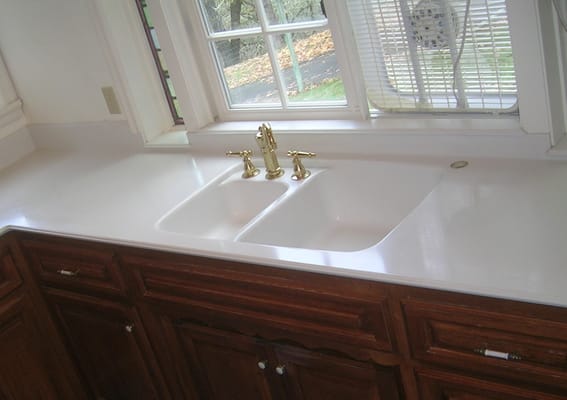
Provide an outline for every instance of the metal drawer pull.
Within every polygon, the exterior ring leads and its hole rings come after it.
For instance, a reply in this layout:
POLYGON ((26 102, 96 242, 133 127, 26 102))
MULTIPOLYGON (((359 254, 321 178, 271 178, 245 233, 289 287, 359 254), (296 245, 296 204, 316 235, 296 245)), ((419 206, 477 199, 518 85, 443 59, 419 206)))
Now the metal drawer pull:
POLYGON ((267 366, 268 362, 265 360, 261 360, 263 361, 259 361, 257 364, 259 368, 259 369, 264 370, 268 367, 267 366))
POLYGON ((134 329, 134 325, 132 324, 127 324, 129 325, 125 325, 125 328, 126 332, 131 333, 132 333, 134 329))
POLYGON ((522 360, 521 356, 513 353, 509 353, 503 352, 487 349, 476 349, 473 351, 486 357, 488 357, 502 359, 506 360, 517 361, 522 360))
POLYGON ((286 369, 284 365, 278 365, 275 369, 276 373, 281 376, 282 374, 283 376, 286 372, 286 369))
POLYGON ((77 276, 79 274, 80 270, 78 269, 74 271, 63 269, 61 269, 57 271, 60 275, 71 277, 77 276))

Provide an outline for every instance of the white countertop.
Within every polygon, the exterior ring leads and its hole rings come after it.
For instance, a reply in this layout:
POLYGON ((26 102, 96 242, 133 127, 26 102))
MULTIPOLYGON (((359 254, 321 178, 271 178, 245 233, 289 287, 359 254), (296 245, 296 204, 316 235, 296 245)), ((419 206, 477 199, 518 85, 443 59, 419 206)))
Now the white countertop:
POLYGON ((154 226, 160 217, 220 173, 237 164, 238 160, 176 152, 161 152, 98 154, 66 151, 41 150, 0 172, 0 233, 12 228, 60 234, 68 236, 276 266, 513 299, 567 307, 567 162, 556 161, 502 160, 469 159, 470 165, 462 170, 448 169, 448 159, 428 159, 426 163, 442 165, 447 171, 438 185, 384 240, 369 249, 353 252, 316 251, 237 242, 189 238, 183 235, 160 231, 154 226))

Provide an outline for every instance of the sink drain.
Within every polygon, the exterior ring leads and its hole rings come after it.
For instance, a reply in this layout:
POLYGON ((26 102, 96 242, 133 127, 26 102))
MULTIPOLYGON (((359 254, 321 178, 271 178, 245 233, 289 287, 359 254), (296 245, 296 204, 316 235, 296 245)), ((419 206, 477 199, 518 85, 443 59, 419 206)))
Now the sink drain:
POLYGON ((458 169, 466 167, 469 164, 468 161, 460 160, 461 161, 456 161, 450 164, 450 167, 454 169, 458 169))

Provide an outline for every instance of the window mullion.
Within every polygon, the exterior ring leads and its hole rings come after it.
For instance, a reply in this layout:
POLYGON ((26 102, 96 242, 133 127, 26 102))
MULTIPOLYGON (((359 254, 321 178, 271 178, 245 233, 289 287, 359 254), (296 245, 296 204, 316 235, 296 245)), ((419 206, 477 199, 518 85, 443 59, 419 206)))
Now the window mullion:
POLYGON ((263 5, 262 0, 255 0, 258 16, 267 50, 272 68, 275 81, 278 89, 280 93, 280 97, 282 105, 282 109, 285 110, 289 108, 289 102, 286 89, 282 71, 281 70, 277 56, 277 51, 274 45, 273 36, 272 34, 268 33, 268 19, 263 5))
POLYGON ((262 28, 248 28, 246 29, 242 29, 227 31, 218 32, 210 33, 206 33, 206 38, 210 41, 214 41, 230 39, 237 38, 243 38, 256 36, 262 33, 262 28))

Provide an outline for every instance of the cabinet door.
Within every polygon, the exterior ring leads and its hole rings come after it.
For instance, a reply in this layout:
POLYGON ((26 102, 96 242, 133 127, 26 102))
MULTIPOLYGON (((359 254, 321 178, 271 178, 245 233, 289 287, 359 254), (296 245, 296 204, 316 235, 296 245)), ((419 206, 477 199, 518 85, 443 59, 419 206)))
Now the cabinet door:
POLYGON ((175 333, 176 341, 180 347, 180 356, 187 365, 189 372, 192 376, 199 394, 199 400, 267 400, 278 398, 277 389, 273 385, 273 378, 270 373, 274 363, 270 361, 266 347, 257 343, 253 338, 212 329, 177 320, 172 322, 170 327, 175 333))
POLYGON ((567 400, 567 396, 536 391, 521 388, 516 385, 510 385, 488 381, 462 375, 456 375, 440 371, 426 370, 417 373, 419 388, 422 400, 567 400))
POLYGON ((285 399, 310 400, 392 400, 399 399, 397 377, 393 370, 381 367, 368 363, 363 363, 304 350, 292 347, 275 346, 278 363, 276 371, 286 388, 287 395, 285 399))
POLYGON ((135 310, 122 304, 62 291, 47 289, 46 297, 62 330, 70 351, 74 355, 81 373, 95 399, 136 399, 160 399, 169 398, 166 394, 158 392, 154 383, 158 369, 139 319, 135 310))
POLYGON ((41 327, 37 326, 36 318, 31 301, 25 296, 15 295, 0 303, 0 399, 60 399, 54 380, 58 378, 51 375, 50 361, 46 355, 49 344, 44 342, 41 327))

